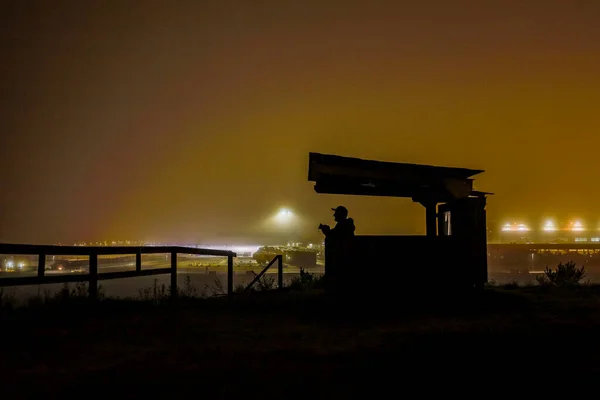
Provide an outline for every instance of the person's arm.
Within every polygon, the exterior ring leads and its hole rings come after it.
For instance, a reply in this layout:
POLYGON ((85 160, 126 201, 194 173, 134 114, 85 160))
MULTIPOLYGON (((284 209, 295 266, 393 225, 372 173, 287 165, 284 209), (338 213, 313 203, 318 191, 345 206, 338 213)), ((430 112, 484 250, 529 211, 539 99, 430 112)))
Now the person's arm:
POLYGON ((321 224, 319 227, 319 228, 323 233, 326 236, 328 236, 331 231, 331 229, 329 225, 325 225, 321 224))

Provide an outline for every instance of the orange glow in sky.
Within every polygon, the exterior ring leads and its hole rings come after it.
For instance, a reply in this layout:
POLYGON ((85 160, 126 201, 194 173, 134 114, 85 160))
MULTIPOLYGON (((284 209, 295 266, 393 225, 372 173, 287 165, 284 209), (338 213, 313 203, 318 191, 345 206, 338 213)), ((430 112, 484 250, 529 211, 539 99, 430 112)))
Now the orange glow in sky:
POLYGON ((305 223, 298 234, 318 238, 318 223, 333 223, 330 208, 345 204, 357 226, 357 233, 424 233, 424 209, 408 200, 317 195, 306 178, 308 151, 392 161, 454 166, 487 170, 476 179, 475 187, 497 193, 488 200, 488 223, 501 227, 508 215, 522 221, 542 221, 546 214, 564 220, 572 211, 585 220, 596 220, 600 188, 597 182, 600 115, 600 1, 461 1, 343 2, 261 1, 146 1, 134 2, 11 2, 0 15, 3 77, 0 124, 0 167, 3 187, 0 193, 0 241, 45 243, 121 239, 178 240, 191 241, 230 235, 260 237, 262 222, 286 203, 305 223))

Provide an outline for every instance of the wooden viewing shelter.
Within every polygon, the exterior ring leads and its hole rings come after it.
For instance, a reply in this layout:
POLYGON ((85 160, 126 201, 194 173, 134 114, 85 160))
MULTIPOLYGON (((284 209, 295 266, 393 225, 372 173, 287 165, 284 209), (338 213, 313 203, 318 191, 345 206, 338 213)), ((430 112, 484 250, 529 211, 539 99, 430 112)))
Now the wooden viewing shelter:
MULTIPOLYGON (((315 183, 314 190, 321 194, 333 194, 408 198, 425 206, 426 235, 357 235, 352 240, 352 245, 344 247, 344 254, 340 254, 338 245, 326 239, 325 244, 325 273, 337 277, 345 276, 343 285, 354 285, 365 279, 365 274, 377 274, 378 278, 374 280, 379 289, 398 287, 412 288, 441 285, 445 287, 460 288, 481 287, 487 280, 486 195, 491 194, 474 190, 472 177, 484 171, 470 169, 375 161, 309 152, 308 180, 315 183)), ((360 221, 356 222, 360 231, 360 221)))

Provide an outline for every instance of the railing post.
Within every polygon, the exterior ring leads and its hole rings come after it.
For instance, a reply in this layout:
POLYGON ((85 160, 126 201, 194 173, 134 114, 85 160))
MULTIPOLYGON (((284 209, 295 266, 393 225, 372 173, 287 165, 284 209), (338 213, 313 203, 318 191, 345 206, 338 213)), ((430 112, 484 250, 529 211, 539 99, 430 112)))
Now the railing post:
POLYGON ((177 280, 177 257, 178 253, 176 252, 171 252, 171 287, 170 285, 171 291, 171 298, 176 298, 178 293, 177 280))
POLYGON ((279 289, 283 289, 283 259, 282 255, 278 255, 278 287, 279 289))
POLYGON ((234 294, 233 289, 233 256, 229 254, 228 258, 227 277, 227 292, 228 296, 232 296, 234 294))
POLYGON ((45 275, 45 271, 46 255, 42 253, 38 255, 38 279, 40 280, 40 284, 42 282, 45 275))
POLYGON ((95 254, 90 254, 89 259, 89 297, 93 300, 97 300, 98 296, 98 286, 97 288, 98 280, 97 272, 98 266, 98 255, 94 253, 95 254))
POLYGON ((136 272, 141 272, 141 268, 142 264, 141 259, 141 253, 139 250, 136 254, 136 259, 135 263, 136 267, 136 272))

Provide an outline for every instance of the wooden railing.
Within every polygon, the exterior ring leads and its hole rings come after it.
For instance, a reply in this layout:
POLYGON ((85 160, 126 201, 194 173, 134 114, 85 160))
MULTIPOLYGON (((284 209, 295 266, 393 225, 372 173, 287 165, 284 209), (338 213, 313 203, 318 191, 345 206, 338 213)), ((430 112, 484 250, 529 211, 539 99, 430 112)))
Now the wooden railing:
POLYGON ((275 262, 278 262, 278 288, 281 289, 283 288, 283 259, 282 255, 276 255, 259 274, 255 276, 255 277, 247 286, 244 290, 244 294, 245 293, 249 292, 253 285, 260 280, 260 279, 275 262))
POLYGON ((172 246, 153 246, 135 247, 131 246, 111 247, 58 246, 11 244, 0 244, 0 255, 38 255, 38 263, 36 276, 0 278, 0 287, 10 286, 31 285, 54 283, 89 282, 89 296, 95 300, 98 295, 98 281, 102 280, 128 278, 164 274, 171 274, 170 291, 172 296, 176 296, 178 292, 177 287, 177 254, 218 256, 227 257, 227 295, 233 295, 233 259, 237 254, 231 251, 172 246), (85 274, 74 274, 46 275, 46 258, 50 255, 89 256, 89 272, 85 274), (135 270, 98 273, 98 255, 135 255, 135 270), (142 269, 142 254, 166 254, 170 254, 170 268, 142 269))

